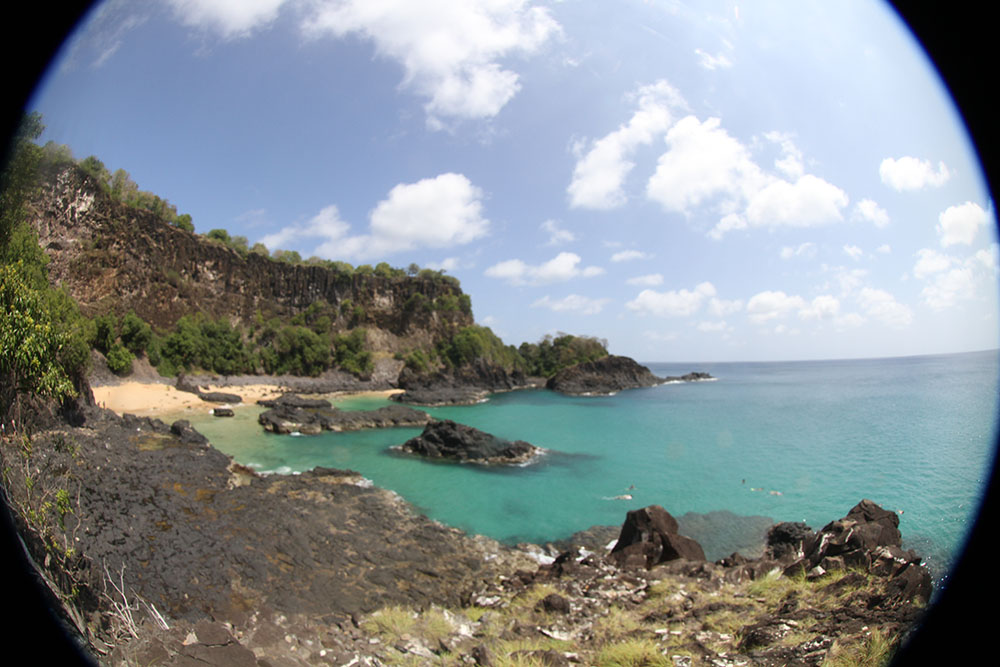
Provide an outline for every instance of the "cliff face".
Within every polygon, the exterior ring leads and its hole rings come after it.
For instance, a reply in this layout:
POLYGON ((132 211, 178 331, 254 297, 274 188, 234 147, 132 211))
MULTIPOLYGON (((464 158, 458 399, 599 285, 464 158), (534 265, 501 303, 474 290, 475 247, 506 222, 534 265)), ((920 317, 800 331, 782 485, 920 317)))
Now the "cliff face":
POLYGON ((392 352, 432 345, 458 328, 473 324, 472 315, 458 310, 437 310, 413 305, 431 303, 440 296, 461 296, 460 287, 446 280, 416 277, 390 277, 340 273, 325 267, 287 264, 253 253, 242 254, 222 244, 165 224, 152 213, 123 205, 110 197, 74 166, 53 169, 44 174, 40 190, 32 204, 30 220, 50 258, 49 279, 67 289, 88 316, 113 310, 120 314, 131 310, 160 330, 171 328, 182 315, 200 312, 212 318, 226 317, 231 323, 250 324, 259 310, 265 318, 277 316, 285 320, 321 299, 338 309, 332 330, 339 331, 361 326, 369 329, 369 343, 378 351, 392 352))

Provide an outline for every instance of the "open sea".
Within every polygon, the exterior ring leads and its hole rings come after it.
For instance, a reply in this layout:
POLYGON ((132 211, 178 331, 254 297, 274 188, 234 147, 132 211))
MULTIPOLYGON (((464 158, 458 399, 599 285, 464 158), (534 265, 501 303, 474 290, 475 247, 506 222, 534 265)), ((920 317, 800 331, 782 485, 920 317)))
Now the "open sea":
MULTIPOLYGON (((355 469, 377 485, 400 494, 428 516, 443 523, 509 543, 554 541, 595 525, 620 525, 627 510, 658 503, 680 519, 682 532, 701 542, 709 559, 758 550, 768 521, 805 521, 815 530, 842 516, 864 497, 898 513, 905 546, 921 553, 937 580, 942 579, 962 546, 984 492, 995 451, 998 404, 998 351, 949 355, 837 361, 690 364, 646 363, 660 377, 707 370, 716 380, 625 391, 610 397, 568 397, 542 390, 498 394, 476 406, 426 409, 435 417, 452 419, 508 439, 522 439, 549 450, 540 460, 528 466, 497 468, 429 462, 395 453, 391 448, 418 434, 421 429, 391 429, 297 437, 266 434, 256 421, 260 406, 237 406, 235 418, 187 417, 222 451, 261 472, 295 473, 320 466, 355 469)), ((388 403, 382 398, 335 399, 335 404, 346 409, 373 409, 388 403)))

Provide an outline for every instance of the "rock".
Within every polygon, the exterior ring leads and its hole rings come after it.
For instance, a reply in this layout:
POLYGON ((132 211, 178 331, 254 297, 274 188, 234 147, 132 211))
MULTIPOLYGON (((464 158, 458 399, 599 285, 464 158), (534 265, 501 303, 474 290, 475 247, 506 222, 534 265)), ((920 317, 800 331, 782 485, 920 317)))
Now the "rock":
POLYGON ((605 395, 632 388, 653 386, 662 383, 662 379, 655 376, 648 369, 627 357, 610 355, 602 359, 578 364, 562 370, 547 381, 546 387, 564 394, 577 395, 605 395))
POLYGON ((493 464, 501 463, 510 464, 523 463, 531 460, 541 452, 540 448, 523 441, 508 441, 477 429, 448 420, 428 423, 421 435, 408 441, 399 447, 402 451, 434 459, 447 459, 462 462, 493 464))
POLYGON ((225 393, 223 392, 202 392, 200 391, 196 394, 204 401, 214 403, 227 403, 229 404, 242 402, 242 397, 236 394, 225 393))
POLYGON ((651 568, 655 565, 678 559, 697 561, 705 561, 704 553, 700 545, 695 541, 677 533, 678 527, 677 520, 659 505, 651 505, 645 508, 628 512, 617 542, 609 556, 613 561, 626 568, 639 567, 651 568))
POLYGON ((213 416, 218 417, 232 417, 236 414, 233 409, 228 407, 217 407, 212 410, 213 416))
POLYGON ((209 442, 207 438, 196 430, 187 420, 177 420, 170 426, 170 431, 179 437, 181 441, 187 444, 192 444, 203 445, 209 442))
POLYGON ((309 406, 308 399, 287 400, 283 397, 275 401, 267 401, 275 406, 261 413, 257 421, 269 432, 286 434, 294 432, 305 434, 319 434, 322 430, 339 431, 352 431, 373 428, 405 427, 424 426, 430 422, 431 418, 427 413, 405 406, 391 405, 368 411, 347 411, 329 407, 329 402, 318 400, 315 409, 297 406, 305 404, 309 406))
POLYGON ((563 614, 568 614, 571 610, 569 601, 564 597, 555 593, 552 593, 543 598, 536 606, 544 612, 563 614))
POLYGON ((333 407, 329 400, 313 398, 305 398, 293 393, 286 393, 275 399, 261 399, 257 401, 258 404, 269 408, 309 408, 316 409, 333 407))
POLYGON ((767 532, 766 545, 766 552, 771 559, 789 561, 798 559, 803 556, 804 543, 814 535, 812 529, 804 523, 798 522, 782 522, 771 527, 767 532))

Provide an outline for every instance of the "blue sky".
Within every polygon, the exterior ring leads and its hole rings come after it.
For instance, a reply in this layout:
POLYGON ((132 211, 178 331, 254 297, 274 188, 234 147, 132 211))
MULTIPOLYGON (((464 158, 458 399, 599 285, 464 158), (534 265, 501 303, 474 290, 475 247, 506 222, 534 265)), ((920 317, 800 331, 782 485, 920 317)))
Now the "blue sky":
POLYGON ((997 347, 997 249, 994 208, 964 127, 933 68, 890 8, 878 2, 701 2, 454 0, 165 0, 106 3, 96 8, 56 61, 31 103, 48 125, 42 140, 69 144, 78 158, 93 154, 191 215, 199 233, 218 227, 271 247, 350 262, 443 268, 471 295, 476 318, 514 345, 560 331, 606 337, 613 352, 648 361, 772 360, 869 357, 964 351, 997 347))

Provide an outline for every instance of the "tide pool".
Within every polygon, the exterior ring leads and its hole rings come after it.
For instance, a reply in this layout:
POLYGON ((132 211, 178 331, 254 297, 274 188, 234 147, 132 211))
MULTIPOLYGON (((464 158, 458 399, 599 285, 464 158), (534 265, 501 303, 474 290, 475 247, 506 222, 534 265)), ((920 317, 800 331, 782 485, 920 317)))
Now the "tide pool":
MULTIPOLYGON (((938 579, 946 572, 973 521, 994 455, 997 407, 998 353, 994 352, 853 361, 682 364, 646 363, 656 375, 679 375, 694 370, 711 372, 716 381, 664 385, 602 397, 568 397, 545 391, 524 391, 493 395, 488 402, 474 406, 427 409, 434 417, 452 419, 508 439, 523 439, 549 451, 532 466, 502 468, 427 462, 390 449, 419 433, 421 429, 394 429, 297 437, 266 434, 256 422, 259 406, 240 406, 234 419, 219 419, 206 415, 190 420, 220 450, 262 472, 294 473, 320 466, 355 469, 377 485, 399 493, 427 515, 446 524, 511 543, 526 541, 543 543, 595 525, 620 525, 627 510, 658 503, 675 515, 727 511, 739 516, 760 515, 779 521, 806 521, 814 530, 843 515, 864 497, 898 513, 905 546, 918 550, 938 579)), ((722 529, 715 535, 697 535, 712 560, 741 547, 722 529)), ((374 409, 387 403, 381 398, 355 398, 334 402, 345 409, 374 409)))

